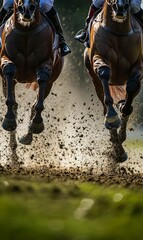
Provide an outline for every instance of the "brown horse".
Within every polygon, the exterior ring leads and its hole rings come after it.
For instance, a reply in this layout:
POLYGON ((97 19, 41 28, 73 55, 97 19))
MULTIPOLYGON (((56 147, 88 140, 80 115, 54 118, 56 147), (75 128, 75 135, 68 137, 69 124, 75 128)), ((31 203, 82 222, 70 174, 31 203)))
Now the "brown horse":
POLYGON ((36 102, 33 105, 31 110, 30 125, 29 123, 28 133, 21 138, 20 142, 24 144, 31 144, 32 140, 32 134, 35 133, 37 134, 42 132, 44 128, 43 120, 41 114, 44 108, 44 100, 50 92, 54 81, 59 77, 63 66, 63 59, 58 52, 58 48, 53 48, 54 41, 56 36, 55 30, 46 17, 39 11, 39 0, 15 0, 14 5, 14 13, 7 21, 4 27, 2 35, 1 65, 3 85, 3 88, 6 99, 7 111, 2 124, 3 128, 8 131, 14 131, 17 125, 16 120, 17 105, 15 97, 15 86, 17 82, 22 83, 29 83, 38 87, 38 93, 36 102))
POLYGON ((102 11, 92 20, 90 28, 90 48, 85 49, 84 59, 86 67, 93 81, 97 95, 102 103, 104 108, 105 120, 105 127, 110 130, 111 141, 113 145, 116 157, 119 162, 125 161, 127 159, 127 155, 122 146, 122 144, 126 138, 126 128, 129 117, 133 110, 132 104, 134 98, 139 92, 143 75, 143 67, 142 30, 139 24, 130 12, 130 0, 106 0, 103 7, 102 11), (118 115, 118 109, 121 113, 121 119, 118 115), (120 126, 119 132, 116 131, 120 126), (115 105, 117 108, 115 111, 115 105))

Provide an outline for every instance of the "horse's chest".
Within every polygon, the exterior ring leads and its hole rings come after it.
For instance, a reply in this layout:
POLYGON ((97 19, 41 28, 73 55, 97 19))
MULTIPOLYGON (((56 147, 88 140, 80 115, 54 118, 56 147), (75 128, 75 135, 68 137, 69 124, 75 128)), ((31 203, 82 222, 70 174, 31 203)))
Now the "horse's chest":
POLYGON ((7 41, 6 44, 6 50, 8 54, 9 59, 14 63, 17 69, 17 81, 24 82, 26 82, 28 78, 30 83, 31 82, 35 80, 33 79, 36 79, 36 72, 39 65, 46 59, 43 58, 46 58, 46 51, 43 51, 43 48, 41 52, 40 53, 41 48, 37 45, 40 45, 36 43, 31 41, 24 41, 24 39, 20 39, 20 41, 17 41, 17 39, 12 42, 13 41, 7 41), (10 47, 13 45, 13 48, 10 47))
POLYGON ((42 48, 38 40, 39 39, 17 37, 13 36, 14 37, 10 39, 11 40, 7 39, 6 44, 6 50, 8 54, 10 59, 13 61, 16 66, 21 68, 22 67, 24 68, 37 67, 38 64, 43 61, 46 55, 46 45, 44 51, 44 45, 43 43, 42 48), (10 47, 13 45, 13 48, 10 47), (13 42, 14 44, 11 43, 13 42))
POLYGON ((111 38, 110 39, 108 35, 103 35, 103 37, 99 39, 97 38, 95 42, 96 48, 98 52, 102 56, 106 59, 107 57, 110 62, 117 62, 119 63, 123 60, 121 59, 126 59, 131 65, 135 63, 139 55, 139 53, 141 49, 141 39, 139 35, 133 34, 133 35, 126 37, 111 36, 113 37, 111 38))

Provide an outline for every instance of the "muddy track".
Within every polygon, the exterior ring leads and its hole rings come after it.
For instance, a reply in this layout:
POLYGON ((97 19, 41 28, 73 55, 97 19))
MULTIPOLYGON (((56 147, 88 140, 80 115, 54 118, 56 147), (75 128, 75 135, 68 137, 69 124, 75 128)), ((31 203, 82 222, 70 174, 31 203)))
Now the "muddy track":
MULTIPOLYGON (((120 164, 116 163, 112 157, 108 131, 104 127, 103 121, 102 106, 96 98, 93 85, 86 75, 82 85, 72 66, 68 57, 67 57, 63 71, 60 77, 55 83, 49 96, 45 102, 45 108, 43 115, 45 126, 44 132, 38 135, 34 135, 33 143, 29 146, 22 145, 17 141, 22 135, 26 133, 30 114, 30 108, 34 100, 35 94, 31 89, 27 90, 24 85, 17 84, 16 94, 18 105, 18 117, 17 121, 18 125, 16 135, 17 147, 14 151, 9 145, 10 134, 6 132, 0 127, 1 136, 0 139, 0 172, 5 175, 15 175, 32 176, 34 175, 51 180, 51 179, 60 178, 64 180, 69 179, 74 179, 84 181, 95 181, 99 183, 122 183, 125 185, 142 185, 143 181, 142 172, 143 174, 143 149, 137 150, 135 146, 131 148, 124 145, 129 157, 125 163, 120 164)), ((128 137, 134 139, 143 139, 143 132, 137 132, 133 126, 133 122, 131 118, 128 127, 128 137)), ((5 98, 1 96, 1 102, 0 119, 1 123, 5 112, 5 98)))

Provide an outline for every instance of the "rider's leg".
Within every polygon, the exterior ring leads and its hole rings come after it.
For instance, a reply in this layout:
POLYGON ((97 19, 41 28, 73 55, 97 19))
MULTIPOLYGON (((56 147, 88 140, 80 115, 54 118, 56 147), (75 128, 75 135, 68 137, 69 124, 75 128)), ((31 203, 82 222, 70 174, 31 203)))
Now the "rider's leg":
POLYGON ((143 28, 143 9, 141 7, 141 2, 143 1, 139 0, 131 0, 131 10, 134 15, 141 25, 143 28))
POLYGON ((143 28, 143 9, 140 9, 139 12, 135 13, 134 15, 139 23, 140 23, 143 28))
POLYGON ((86 41, 87 34, 86 34, 88 27, 89 23, 91 19, 95 13, 96 12, 101 8, 94 7, 96 6, 93 4, 92 4, 89 9, 88 14, 88 15, 85 21, 85 25, 84 29, 81 33, 76 35, 75 38, 77 40, 78 40, 83 43, 86 41))
POLYGON ((1 25, 9 9, 13 7, 13 0, 4 0, 3 3, 3 4, 0 10, 0 23, 1 25))
POLYGON ((60 52, 61 56, 64 56, 70 53, 71 51, 65 40, 62 27, 61 24, 58 14, 55 9, 53 5, 54 3, 54 1, 52 0, 40 0, 40 8, 43 13, 51 20, 56 30, 59 35, 60 48, 60 52))
POLYGON ((63 31, 59 17, 59 16, 54 7, 52 7, 49 12, 44 13, 49 17, 53 24, 56 30, 59 35, 60 53, 61 56, 64 56, 70 53, 71 53, 71 51, 65 40, 64 36, 63 31))
POLYGON ((3 21, 4 17, 5 17, 7 12, 4 8, 3 6, 0 10, 0 25, 3 21))

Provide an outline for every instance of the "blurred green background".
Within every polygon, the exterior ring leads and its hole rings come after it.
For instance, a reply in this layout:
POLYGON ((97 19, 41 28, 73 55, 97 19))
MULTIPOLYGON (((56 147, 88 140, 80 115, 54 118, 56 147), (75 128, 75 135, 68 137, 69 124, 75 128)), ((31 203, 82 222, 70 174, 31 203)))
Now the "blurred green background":
POLYGON ((0 178, 0 238, 3 240, 46 240, 102 240, 142 240, 143 232, 142 224, 143 222, 143 191, 142 187, 138 188, 134 184, 134 188, 125 187, 118 185, 105 186, 98 184, 91 183, 69 182, 71 181, 63 182, 55 181, 49 182, 45 179, 44 181, 23 178, 23 179, 18 178, 14 179, 8 177, 0 178))

